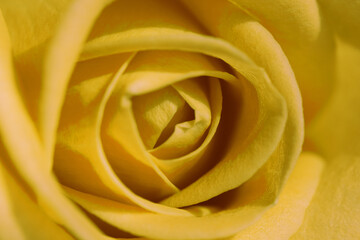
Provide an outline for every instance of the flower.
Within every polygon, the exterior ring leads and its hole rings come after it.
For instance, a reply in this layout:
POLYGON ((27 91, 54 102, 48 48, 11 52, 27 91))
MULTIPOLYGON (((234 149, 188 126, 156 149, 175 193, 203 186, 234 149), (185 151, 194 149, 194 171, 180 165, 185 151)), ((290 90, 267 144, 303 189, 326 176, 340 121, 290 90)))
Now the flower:
POLYGON ((153 0, 115 1, 82 0, 68 1, 16 1, 1 2, 0 47, 0 131, 2 140, 0 146, 0 207, 4 216, 0 223, 0 236, 4 239, 42 238, 77 239, 130 238, 166 239, 356 239, 360 234, 357 229, 359 221, 359 145, 358 141, 360 111, 356 108, 359 72, 357 66, 360 61, 359 36, 348 29, 360 26, 359 6, 352 3, 349 16, 343 17, 345 8, 337 1, 293 1, 279 0, 271 4, 246 0, 178 1, 153 0))

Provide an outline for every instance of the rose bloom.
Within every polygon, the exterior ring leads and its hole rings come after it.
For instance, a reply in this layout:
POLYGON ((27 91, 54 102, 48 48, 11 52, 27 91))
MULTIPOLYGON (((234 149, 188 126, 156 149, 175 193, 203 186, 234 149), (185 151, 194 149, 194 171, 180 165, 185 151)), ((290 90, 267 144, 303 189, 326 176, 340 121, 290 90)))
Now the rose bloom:
POLYGON ((257 0, 114 0, 2 0, 0 24, 0 239, 180 239, 293 239, 360 239, 360 1, 340 0, 257 0))

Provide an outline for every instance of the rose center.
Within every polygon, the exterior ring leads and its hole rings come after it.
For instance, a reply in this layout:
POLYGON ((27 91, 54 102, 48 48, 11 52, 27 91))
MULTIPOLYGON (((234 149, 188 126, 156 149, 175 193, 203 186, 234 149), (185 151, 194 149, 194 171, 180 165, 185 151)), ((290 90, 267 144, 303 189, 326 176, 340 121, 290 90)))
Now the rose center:
POLYGON ((194 111, 174 88, 170 86, 162 89, 139 96, 135 96, 133 99, 133 106, 132 104, 135 119, 142 139, 147 149, 152 149, 158 147, 168 139, 174 131, 176 125, 185 122, 190 121, 194 119, 194 111))
POLYGON ((156 157, 163 159, 167 159, 176 158, 187 154, 196 149, 201 143, 206 136, 206 132, 211 122, 211 113, 207 93, 207 84, 203 81, 192 79, 179 82, 158 90, 138 96, 132 97, 132 109, 139 133, 147 150, 156 157))

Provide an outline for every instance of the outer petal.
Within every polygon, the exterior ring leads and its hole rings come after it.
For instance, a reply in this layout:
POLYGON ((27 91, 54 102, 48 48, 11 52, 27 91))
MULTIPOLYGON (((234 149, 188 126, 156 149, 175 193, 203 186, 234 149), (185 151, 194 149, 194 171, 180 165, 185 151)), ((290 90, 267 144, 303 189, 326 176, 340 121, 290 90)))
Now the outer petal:
POLYGON ((0 239, 36 239, 42 240, 50 239, 67 240, 74 239, 65 230, 55 223, 45 214, 40 209, 36 204, 28 195, 13 177, 7 171, 3 166, 4 162, 1 161, 0 168, 0 210, 2 215, 0 221, 0 239))
POLYGON ((38 98, 41 87, 41 70, 43 63, 44 55, 49 38, 53 35, 59 20, 64 10, 68 5, 71 0, 49 0, 45 1, 39 0, 26 1, 20 0, 14 0, 10 1, 0 1, 0 8, 4 16, 5 21, 8 27, 12 45, 12 50, 14 57, 14 63, 16 70, 18 79, 17 79, 21 95, 32 118, 35 120, 37 119, 38 103, 38 98))
POLYGON ((304 112, 306 122, 309 122, 324 104, 328 98, 331 90, 334 73, 334 52, 333 35, 329 26, 316 0, 275 0, 270 4, 265 0, 251 1, 253 0, 229 0, 241 9, 251 15, 267 29, 281 46, 292 67, 303 96, 304 112))
POLYGON ((257 222, 242 231, 231 239, 236 240, 244 239, 249 240, 253 239, 256 240, 260 239, 275 240, 287 240, 300 226, 304 217, 305 210, 310 202, 315 192, 318 185, 323 167, 323 160, 316 155, 309 153, 303 153, 300 157, 291 175, 282 192, 276 205, 265 213, 257 222))
POLYGON ((36 129, 27 113, 16 86, 12 64, 10 42, 5 24, 1 14, 0 16, 0 137, 5 149, 10 158, 9 163, 14 166, 21 176, 30 186, 37 198, 38 202, 52 219, 62 224, 71 232, 80 238, 89 239, 101 239, 102 235, 75 207, 70 201, 63 196, 53 176, 49 174, 46 170, 42 145, 37 134, 36 129))
POLYGON ((308 131, 308 137, 320 150, 325 155, 330 159, 329 164, 326 168, 315 197, 307 211, 303 225, 293 239, 359 239, 360 235, 359 227, 360 225, 360 158, 360 144, 359 140, 360 132, 360 98, 358 93, 360 88, 360 50, 353 46, 346 44, 342 41, 338 41, 338 79, 334 94, 326 109, 324 110, 308 131))
POLYGON ((360 9, 360 0, 319 0, 320 7, 323 9, 326 15, 329 19, 332 25, 340 35, 353 44, 359 47, 360 45, 360 13, 359 15, 360 9))
POLYGON ((77 57, 81 51, 82 46, 91 29, 93 23, 106 5, 110 2, 109 0, 97 1, 78 0, 73 3, 62 20, 59 29, 51 43, 46 56, 42 79, 42 86, 39 103, 39 123, 40 135, 44 143, 47 157, 49 162, 48 166, 52 166, 52 158, 55 142, 55 137, 61 110, 65 96, 65 92, 72 72, 76 63, 77 57), (87 6, 87 12, 84 11, 84 6, 87 6), (75 16, 78 21, 72 21, 75 16))
POLYGON ((324 173, 319 184, 319 187, 309 207, 306 211, 304 223, 296 234, 290 240, 297 240, 309 239, 318 240, 323 239, 344 240, 342 239, 351 240, 359 239, 360 235, 360 173, 360 157, 342 155, 331 160, 324 170, 324 173))
POLYGON ((308 130, 308 137, 326 156, 334 156, 345 153, 350 154, 360 155, 360 143, 359 139, 360 133, 360 96, 359 92, 360 88, 360 49, 339 40, 337 53, 338 55, 337 74, 337 80, 332 98, 329 102, 327 106, 308 130))

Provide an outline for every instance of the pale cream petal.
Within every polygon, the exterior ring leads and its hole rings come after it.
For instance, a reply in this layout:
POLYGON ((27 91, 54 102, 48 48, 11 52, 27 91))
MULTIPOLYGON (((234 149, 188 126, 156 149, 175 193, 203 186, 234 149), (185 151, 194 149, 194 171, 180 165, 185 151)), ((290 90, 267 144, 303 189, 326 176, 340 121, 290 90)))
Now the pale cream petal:
POLYGON ((332 159, 327 159, 328 163, 323 172, 319 186, 309 207, 306 212, 303 224, 298 231, 290 240, 312 239, 317 240, 326 239, 341 240, 345 239, 350 240, 354 240, 359 239, 360 233, 360 174, 360 160, 359 156, 345 155, 341 155, 332 159))

